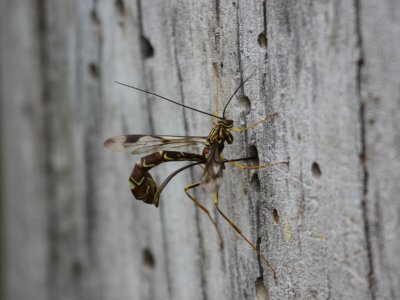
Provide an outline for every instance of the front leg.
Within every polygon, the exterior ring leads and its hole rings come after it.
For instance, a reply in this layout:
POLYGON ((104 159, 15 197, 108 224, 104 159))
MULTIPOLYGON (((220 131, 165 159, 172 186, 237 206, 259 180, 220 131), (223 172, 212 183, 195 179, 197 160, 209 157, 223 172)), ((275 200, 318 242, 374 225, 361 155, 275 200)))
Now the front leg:
POLYGON ((276 111, 275 113, 272 114, 267 116, 268 117, 264 118, 257 122, 247 127, 243 128, 237 128, 235 127, 230 130, 240 133, 241 132, 247 131, 251 129, 256 127, 258 125, 279 115, 276 111))

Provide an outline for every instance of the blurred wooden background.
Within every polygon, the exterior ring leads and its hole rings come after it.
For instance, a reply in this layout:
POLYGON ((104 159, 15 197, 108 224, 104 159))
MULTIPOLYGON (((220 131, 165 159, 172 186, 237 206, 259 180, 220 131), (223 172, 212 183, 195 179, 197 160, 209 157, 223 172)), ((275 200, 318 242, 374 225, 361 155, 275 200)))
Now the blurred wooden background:
MULTIPOLYGON (((0 0, 1 172, 1 213, 2 293, 3 299, 293 299, 400 299, 400 2, 395 0, 243 1, 82 0, 57 1, 0 0), (101 145, 106 138, 125 133, 149 133, 183 135, 207 135, 212 126, 210 118, 157 100, 150 96, 116 85, 115 80, 135 85, 200 109, 213 112, 215 92, 214 63, 219 68, 221 100, 224 104, 240 82, 254 72, 254 76, 239 92, 228 112, 239 127, 250 124, 273 112, 279 112, 281 116, 259 126, 249 133, 235 135, 235 145, 227 147, 225 155, 232 158, 258 154, 260 163, 289 160, 291 165, 251 172, 227 167, 220 195, 221 207, 261 249, 279 273, 277 281, 246 244, 218 217, 225 241, 225 249, 220 249, 215 231, 207 218, 184 194, 183 187, 201 177, 201 168, 186 171, 172 181, 163 193, 159 209, 135 200, 129 192, 128 176, 137 157, 108 151, 101 145)), ((170 163, 157 167, 153 173, 158 183, 181 164, 170 163)), ((198 188, 195 195, 212 210, 212 196, 198 188)))

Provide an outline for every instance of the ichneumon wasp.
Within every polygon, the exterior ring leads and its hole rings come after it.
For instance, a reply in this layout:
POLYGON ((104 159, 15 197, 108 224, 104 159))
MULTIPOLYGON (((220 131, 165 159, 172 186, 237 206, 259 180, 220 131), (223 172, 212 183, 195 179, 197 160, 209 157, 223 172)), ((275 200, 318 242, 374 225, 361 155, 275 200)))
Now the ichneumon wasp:
POLYGON ((197 165, 203 165, 204 172, 199 182, 185 186, 184 191, 197 207, 204 211, 214 226, 220 239, 221 247, 223 246, 223 238, 217 224, 206 207, 201 204, 188 190, 201 186, 208 192, 214 193, 214 205, 218 212, 237 233, 244 239, 271 270, 276 279, 276 272, 267 259, 243 233, 237 225, 224 213, 220 209, 218 205, 218 191, 222 181, 223 170, 225 169, 225 163, 229 163, 239 168, 247 170, 264 168, 280 164, 287 164, 287 162, 282 162, 252 166, 248 166, 238 162, 253 159, 251 158, 227 159, 222 156, 225 143, 232 144, 233 140, 232 132, 244 132, 278 115, 274 113, 245 128, 235 128, 233 120, 226 118, 226 111, 229 104, 239 90, 251 77, 244 80, 234 92, 225 105, 222 116, 219 116, 218 81, 218 71, 214 68, 216 80, 216 111, 214 115, 185 105, 151 92, 143 90, 133 86, 118 82, 117 83, 142 92, 150 94, 164 100, 212 117, 214 126, 208 136, 180 136, 146 135, 139 134, 135 135, 125 135, 113 137, 104 142, 104 146, 111 150, 136 154, 152 153, 139 159, 136 163, 129 178, 130 189, 135 198, 149 204, 153 204, 158 207, 161 193, 172 178, 182 171, 197 165), (158 186, 149 172, 154 167, 162 163, 172 161, 192 161, 193 163, 180 168, 172 173, 158 186), (202 149, 198 153, 177 151, 186 148, 193 148, 202 149))

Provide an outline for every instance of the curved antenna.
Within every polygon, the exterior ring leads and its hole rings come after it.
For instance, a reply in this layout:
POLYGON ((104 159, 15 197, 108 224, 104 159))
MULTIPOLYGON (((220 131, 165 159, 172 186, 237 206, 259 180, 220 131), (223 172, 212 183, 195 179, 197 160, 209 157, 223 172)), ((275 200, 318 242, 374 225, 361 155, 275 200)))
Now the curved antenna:
POLYGON ((229 104, 235 95, 239 90, 241 88, 242 88, 247 81, 252 78, 252 77, 255 73, 254 71, 250 76, 243 81, 234 92, 230 98, 229 99, 227 103, 224 108, 223 113, 223 119, 225 119, 225 112, 229 104))
POLYGON ((222 120, 223 118, 216 116, 210 113, 199 110, 177 102, 162 96, 155 93, 144 90, 133 86, 116 81, 115 82, 115 83, 140 91, 144 93, 150 94, 157 97, 170 102, 174 104, 178 105, 191 110, 217 118, 222 120))

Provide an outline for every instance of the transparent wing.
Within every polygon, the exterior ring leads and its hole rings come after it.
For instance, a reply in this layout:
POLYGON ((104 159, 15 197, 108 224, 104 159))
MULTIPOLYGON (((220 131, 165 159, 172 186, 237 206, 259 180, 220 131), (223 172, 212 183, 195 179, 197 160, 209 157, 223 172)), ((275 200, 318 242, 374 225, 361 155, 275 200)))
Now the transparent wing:
POLYGON ((103 143, 105 147, 111 150, 121 152, 130 152, 133 154, 140 154, 165 150, 178 150, 185 149, 189 152, 200 153, 202 150, 206 141, 206 137, 194 136, 182 136, 150 135, 123 135, 110 138, 103 143))
POLYGON ((218 144, 213 144, 208 155, 207 161, 205 165, 205 169, 203 174, 201 178, 201 184, 204 189, 208 192, 212 193, 217 192, 223 180, 223 175, 224 163, 220 156, 220 149, 218 144))

